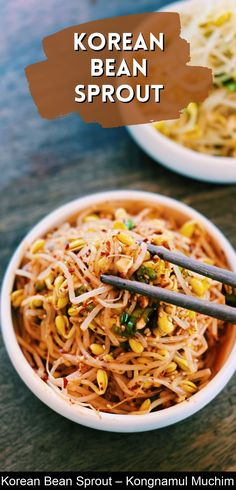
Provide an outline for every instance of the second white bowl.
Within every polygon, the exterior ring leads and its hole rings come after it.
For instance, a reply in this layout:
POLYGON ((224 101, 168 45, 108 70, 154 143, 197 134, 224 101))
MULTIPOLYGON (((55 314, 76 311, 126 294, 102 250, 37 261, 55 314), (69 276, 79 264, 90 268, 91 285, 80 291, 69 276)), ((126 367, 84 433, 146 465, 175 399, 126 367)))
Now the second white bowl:
POLYGON ((218 157, 197 152, 187 148, 173 141, 169 138, 163 135, 150 124, 130 126, 127 128, 134 139, 141 148, 152 158, 159 163, 178 173, 189 177, 208 182, 225 184, 236 183, 236 158, 228 157, 218 157))
MULTIPOLYGON (((127 127, 131 135, 140 147, 152 158, 159 163, 180 174, 200 180, 215 183, 236 183, 236 158, 232 157, 218 157, 194 151, 184 146, 173 141, 156 130, 152 124, 141 124, 127 127)), ((179 12, 184 8, 185 4, 191 2, 191 0, 182 0, 166 5, 159 11, 175 12, 179 12)))

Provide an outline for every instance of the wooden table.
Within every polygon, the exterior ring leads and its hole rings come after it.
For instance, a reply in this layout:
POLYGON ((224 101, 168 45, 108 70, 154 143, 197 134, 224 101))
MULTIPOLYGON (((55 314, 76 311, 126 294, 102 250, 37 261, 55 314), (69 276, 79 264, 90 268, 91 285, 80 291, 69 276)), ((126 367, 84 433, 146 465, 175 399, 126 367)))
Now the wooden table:
MULTIPOLYGON (((41 39, 45 36, 69 25, 108 16, 153 10, 165 2, 148 0, 119 0, 107 1, 71 0, 67 2, 60 0, 25 1, 13 0, 1 3, 3 26, 0 32, 1 39, 0 48, 4 64, 2 76, 0 134, 1 143, 0 164, 0 180, 1 242, 0 263, 2 273, 13 251, 28 229, 47 213, 63 203, 82 195, 96 191, 127 188, 153 191, 177 198, 193 206, 213 221, 236 246, 235 215, 236 211, 235 186, 220 186, 208 185, 179 176, 156 164, 141 151, 131 139, 125 129, 103 129, 95 125, 85 125, 76 115, 49 122, 40 118, 29 94, 23 69, 26 65, 43 58, 41 39)), ((1 459, 0 468, 6 470, 219 470, 236 470, 235 434, 236 430, 236 400, 235 377, 216 399, 199 413, 187 420, 171 427, 146 433, 125 435, 100 432, 77 425, 59 416, 40 402, 25 386, 11 365, 3 345, 1 343, 0 368, 0 437, 1 459)))

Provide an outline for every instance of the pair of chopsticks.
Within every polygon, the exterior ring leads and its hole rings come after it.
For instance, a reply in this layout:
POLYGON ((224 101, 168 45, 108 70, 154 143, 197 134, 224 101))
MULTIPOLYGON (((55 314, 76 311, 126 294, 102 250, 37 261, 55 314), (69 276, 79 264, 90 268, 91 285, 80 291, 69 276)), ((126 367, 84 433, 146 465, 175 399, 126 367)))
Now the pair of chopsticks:
MULTIPOLYGON (((194 311, 205 315, 236 324, 236 308, 225 305, 217 304, 213 302, 202 300, 194 296, 190 296, 163 288, 136 281, 123 279, 116 276, 103 274, 101 277, 102 282, 113 286, 120 289, 123 289, 149 297, 156 300, 161 301, 194 311)), ((190 258, 181 253, 173 252, 164 247, 147 244, 147 249, 152 255, 156 255, 163 260, 210 278, 236 289, 236 273, 214 266, 203 263, 195 259, 190 258)))

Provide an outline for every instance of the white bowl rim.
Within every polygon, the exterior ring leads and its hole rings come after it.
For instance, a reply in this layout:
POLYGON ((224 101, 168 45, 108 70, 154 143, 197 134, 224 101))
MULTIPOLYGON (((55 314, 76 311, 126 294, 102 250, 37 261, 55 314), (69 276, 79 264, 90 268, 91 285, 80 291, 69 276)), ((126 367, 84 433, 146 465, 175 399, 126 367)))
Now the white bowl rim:
POLYGON ((25 249, 30 243, 56 225, 87 206, 100 203, 105 201, 124 200, 135 201, 140 200, 152 202, 168 208, 172 208, 194 219, 200 220, 214 239, 218 240, 224 252, 232 270, 236 271, 236 253, 228 241, 216 226, 202 215, 185 204, 169 197, 144 191, 124 190, 115 190, 92 194, 76 199, 59 207, 40 221, 29 231, 16 250, 10 261, 3 280, 1 296, 1 318, 3 339, 11 361, 16 370, 29 389, 42 401, 56 412, 73 421, 92 428, 116 432, 138 432, 156 429, 170 425, 186 418, 198 411, 210 402, 224 387, 235 371, 236 343, 235 344, 221 369, 207 385, 199 392, 192 396, 189 400, 157 412, 141 415, 125 415, 102 413, 98 415, 95 411, 69 403, 52 390, 45 382, 41 380, 28 363, 22 352, 15 335, 11 314, 10 293, 12 289, 16 270, 21 260, 25 249))
POLYGON ((185 146, 180 144, 164 135, 154 128, 153 123, 146 124, 140 124, 132 126, 127 126, 128 131, 133 135, 133 129, 136 133, 136 129, 140 130, 145 128, 145 132, 149 133, 153 135, 161 141, 166 143, 166 146, 170 146, 177 154, 177 157, 183 153, 188 157, 189 157, 193 160, 197 161, 202 160, 200 164, 206 164, 212 165, 212 169, 215 170, 215 164, 221 164, 225 165, 225 163, 235 169, 236 163, 236 157, 226 157, 216 156, 195 151, 185 146))
MULTIPOLYGON (((187 176, 193 178, 209 182, 218 183, 236 183, 236 157, 216 156, 195 151, 169 138, 156 130, 152 123, 147 124, 139 124, 131 126, 127 126, 127 129, 139 145, 155 160, 159 163, 176 172, 187 176), (176 162, 181 162, 174 164, 164 160, 158 153, 158 143, 163 146, 164 151, 176 156, 176 162), (156 139, 156 152, 153 148, 152 144, 156 139), (192 164, 199 165, 199 168, 192 167, 192 164), (182 157, 186 162, 181 161, 182 157)), ((157 12, 166 11, 171 12, 178 8, 184 7, 184 4, 197 0, 179 0, 166 5, 157 10, 157 12)))

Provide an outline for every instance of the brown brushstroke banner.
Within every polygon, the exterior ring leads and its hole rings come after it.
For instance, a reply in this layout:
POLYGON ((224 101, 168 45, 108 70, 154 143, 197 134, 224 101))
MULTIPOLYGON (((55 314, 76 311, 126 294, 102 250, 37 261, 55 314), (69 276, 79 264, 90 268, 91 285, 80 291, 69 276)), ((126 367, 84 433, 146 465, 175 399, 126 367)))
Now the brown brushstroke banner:
MULTIPOLYGON (((201 102, 206 98, 212 86, 212 71, 206 67, 190 66, 190 45, 181 36, 180 16, 176 13, 162 13, 138 14, 99 20, 67 28, 44 39, 42 43, 47 60, 28 66, 25 70, 32 96, 42 118, 51 119, 77 112, 86 123, 96 122, 105 127, 112 127, 147 123, 155 121, 179 118, 180 111, 191 102, 201 102), (99 63, 105 65, 107 59, 113 59, 113 75, 109 76, 105 69, 101 76, 91 76, 91 59, 101 59, 99 63), (90 36, 94 33, 102 34, 107 42, 102 50, 91 49, 90 36), (156 44, 150 51, 150 34, 160 41, 163 32, 163 44, 162 48, 156 44), (123 59, 131 74, 117 76, 123 59), (130 33, 129 50, 124 50, 122 42, 124 33, 130 33), (134 63, 146 63, 146 74, 137 69, 134 77, 134 63), (140 38, 140 33, 148 48, 133 49, 140 38), (88 100, 88 94, 94 84, 100 92, 92 97, 92 102, 88 100), (75 33, 77 37, 85 33, 78 50, 74 49, 75 33), (110 33, 117 33, 116 39, 120 38, 120 42, 109 46, 110 33), (109 98, 104 96, 104 88, 108 84, 114 92, 109 98), (143 99, 150 97, 146 102, 138 101, 138 86, 143 99), (75 91, 78 85, 83 86, 79 96, 75 91), (155 90, 150 87, 163 85, 163 89, 155 90), (131 89, 125 88, 120 92, 120 85, 128 85, 131 89), (133 100, 125 101, 133 93, 133 100), (75 101, 84 99, 83 103, 75 101)), ((93 39, 93 46, 98 47, 101 42, 101 36, 93 39)))

